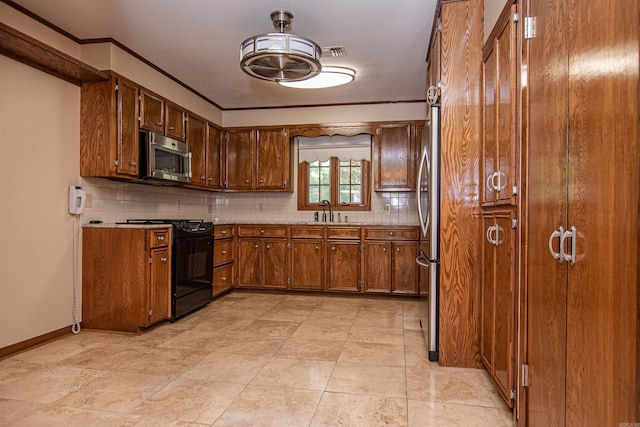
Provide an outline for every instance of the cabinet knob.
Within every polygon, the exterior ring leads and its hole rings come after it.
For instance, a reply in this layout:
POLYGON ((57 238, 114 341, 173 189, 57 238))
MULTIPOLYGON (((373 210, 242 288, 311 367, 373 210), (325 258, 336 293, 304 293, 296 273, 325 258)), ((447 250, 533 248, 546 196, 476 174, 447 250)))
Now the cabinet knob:
POLYGON ((211 176, 209 179, 208 177, 208 181, 211 182, 212 180, 211 176))
POLYGON ((165 240, 165 237, 163 236, 159 236, 158 235, 157 240, 161 242, 165 240))
POLYGON ((260 232, 262 234, 264 234, 264 229, 261 229, 260 232))
POLYGON ((205 176, 204 176, 202 176, 200 177, 203 182, 206 178, 205 176))
POLYGON ((383 248, 383 252, 386 252, 386 248, 383 248))
POLYGON ((173 125, 172 127, 171 125, 169 128, 170 131, 173 131, 174 129, 173 125))
POLYGON ((227 254, 227 251, 226 250, 222 250, 221 253, 222 254, 227 254))
POLYGON ((266 247, 266 249, 270 249, 270 245, 268 244, 266 247))
POLYGON ((223 235, 227 233, 227 230, 221 230, 221 234, 223 234, 223 235))
POLYGON ((265 180, 261 179, 259 181, 261 184, 265 182, 263 181, 265 180))
POLYGON ((161 262, 167 262, 167 258, 166 257, 162 257, 161 260, 161 262))
POLYGON ((400 248, 395 249, 398 251, 396 252, 400 252, 400 248))
POLYGON ((223 281, 226 281, 228 279, 225 277, 221 277, 222 282, 223 281))
POLYGON ((392 236, 394 235, 394 232, 391 232, 389 233, 391 237, 392 236))
POLYGON ((331 249, 333 251, 337 250, 336 249, 334 245, 331 249))
POLYGON ((134 166, 135 167, 136 166, 136 162, 130 162, 129 164, 130 166, 134 166))
POLYGON ((258 248, 258 244, 255 244, 254 247, 255 248, 257 249, 258 248))
POLYGON ((319 246, 316 245, 315 248, 315 250, 319 250, 319 246))
POLYGON ((156 122, 156 126, 162 126, 162 122, 156 122))
POLYGON ((249 184, 250 180, 248 179, 246 179, 245 182, 247 184, 249 184))

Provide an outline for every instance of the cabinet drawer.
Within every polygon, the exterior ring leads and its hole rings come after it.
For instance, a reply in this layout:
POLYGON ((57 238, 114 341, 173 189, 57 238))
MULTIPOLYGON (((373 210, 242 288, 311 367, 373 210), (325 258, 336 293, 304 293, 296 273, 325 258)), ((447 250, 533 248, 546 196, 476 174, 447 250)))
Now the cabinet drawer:
POLYGON ((228 240, 230 241, 225 241, 215 242, 214 247, 214 265, 218 265, 223 264, 229 262, 233 260, 233 254, 232 250, 233 246, 233 240, 228 240))
POLYGON ((327 239, 360 239, 361 230, 360 227, 346 226, 344 227, 327 227, 327 239))
POLYGON ((214 239, 218 239, 229 238, 233 237, 234 233, 233 232, 234 228, 233 225, 218 225, 214 227, 214 239))
POLYGON ((364 232, 364 236, 365 240, 419 240, 419 230, 413 227, 409 228, 375 228, 365 227, 364 232))
POLYGON ((214 296, 222 293, 233 287, 233 265, 228 265, 228 266, 214 270, 213 275, 213 292, 214 296))
POLYGON ((320 226, 292 226, 291 229, 292 238, 323 238, 323 228, 320 226))
POLYGON ((160 229, 156 230, 148 231, 149 239, 150 248, 154 248, 168 246, 170 239, 170 229, 160 229))
POLYGON ((287 226, 256 226, 238 225, 237 230, 238 236, 243 237, 278 237, 287 238, 287 226))

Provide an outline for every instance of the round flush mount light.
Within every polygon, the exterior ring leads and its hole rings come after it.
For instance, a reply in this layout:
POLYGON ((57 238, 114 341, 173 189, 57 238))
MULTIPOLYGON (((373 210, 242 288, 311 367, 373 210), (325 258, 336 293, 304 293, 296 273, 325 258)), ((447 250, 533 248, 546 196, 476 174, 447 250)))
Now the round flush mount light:
POLYGON ((248 38, 241 44, 240 53, 240 64, 243 71, 253 77, 269 81, 284 82, 293 82, 311 78, 320 71, 320 59, 322 52, 321 47, 312 40, 286 33, 291 27, 293 16, 289 11, 280 10, 272 12, 271 17, 274 28, 280 32, 260 35, 248 38))
POLYGON ((355 79, 355 70, 346 67, 328 66, 323 66, 320 72, 314 76, 300 81, 288 81, 290 82, 281 81, 277 82, 281 85, 288 87, 304 89, 310 89, 327 88, 341 85, 349 83, 355 79))

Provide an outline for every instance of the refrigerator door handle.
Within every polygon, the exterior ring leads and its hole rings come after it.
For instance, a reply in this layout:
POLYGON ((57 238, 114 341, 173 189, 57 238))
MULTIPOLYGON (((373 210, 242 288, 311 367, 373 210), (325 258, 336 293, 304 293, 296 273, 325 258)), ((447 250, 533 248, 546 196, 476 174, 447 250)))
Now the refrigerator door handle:
POLYGON ((422 153, 417 179, 416 185, 417 189, 417 193, 416 195, 417 199, 418 211, 421 228, 424 236, 426 236, 429 228, 430 222, 430 209, 423 213, 423 208, 421 203, 422 191, 422 176, 430 176, 430 168, 429 157, 425 146, 422 153), (426 175, 422 174, 426 172, 426 175))

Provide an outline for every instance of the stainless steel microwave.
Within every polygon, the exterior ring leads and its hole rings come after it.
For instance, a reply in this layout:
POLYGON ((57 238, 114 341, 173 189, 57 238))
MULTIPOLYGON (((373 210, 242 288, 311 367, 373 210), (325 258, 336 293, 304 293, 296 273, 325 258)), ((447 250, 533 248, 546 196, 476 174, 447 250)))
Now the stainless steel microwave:
POLYGON ((191 153, 190 146, 183 142, 153 132, 145 131, 140 131, 141 160, 143 161, 140 170, 142 179, 146 180, 157 181, 157 183, 172 184, 177 184, 190 183, 192 178, 191 171, 191 153))

